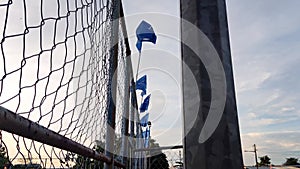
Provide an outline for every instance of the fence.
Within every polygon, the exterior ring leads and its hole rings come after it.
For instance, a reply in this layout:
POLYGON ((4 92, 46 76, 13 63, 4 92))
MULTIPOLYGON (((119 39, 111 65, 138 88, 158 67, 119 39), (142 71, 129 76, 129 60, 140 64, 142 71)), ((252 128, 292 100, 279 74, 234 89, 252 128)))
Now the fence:
POLYGON ((119 19, 123 14, 122 4, 119 0, 109 1, 102 0, 90 1, 73 1, 69 0, 45 1, 28 0, 20 1, 9 1, 0 3, 0 52, 0 149, 0 167, 15 168, 29 167, 36 168, 110 168, 114 166, 122 168, 141 168, 145 161, 144 154, 138 153, 133 153, 132 149, 140 148, 143 139, 132 139, 140 137, 139 121, 131 61, 129 56, 130 52, 124 19, 119 19))

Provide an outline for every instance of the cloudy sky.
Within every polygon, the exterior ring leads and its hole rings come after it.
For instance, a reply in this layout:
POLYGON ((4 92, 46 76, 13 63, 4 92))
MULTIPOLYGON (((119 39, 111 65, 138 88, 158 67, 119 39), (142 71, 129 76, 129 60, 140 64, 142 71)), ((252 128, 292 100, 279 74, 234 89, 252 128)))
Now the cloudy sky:
MULTIPOLYGON (((282 1, 278 0, 254 0, 250 1, 232 0, 227 0, 227 9, 235 80, 242 145, 243 150, 252 150, 252 145, 257 144, 259 156, 268 155, 273 163, 280 164, 284 162, 286 157, 295 157, 300 158, 300 129, 299 122, 300 118, 299 101, 300 81, 297 74, 300 70, 299 66, 300 62, 300 23, 299 0, 282 1)), ((181 132, 180 73, 180 50, 178 41, 158 34, 158 41, 156 46, 149 44, 145 45, 141 65, 141 71, 149 76, 149 91, 153 93, 151 104, 150 120, 154 121, 153 126, 153 136, 163 145, 180 143, 181 132)), ((127 20, 128 33, 133 34, 139 22, 143 19, 149 21, 158 33, 165 27, 171 27, 170 34, 179 36, 179 24, 175 21, 173 25, 164 25, 161 18, 153 16, 149 11, 179 17, 179 0, 154 0, 150 2, 146 0, 131 0, 123 2, 126 17, 132 17, 127 20)), ((244 164, 249 165, 254 165, 254 155, 250 153, 244 153, 244 164)), ((135 39, 131 38, 131 48, 133 52, 133 62, 136 63, 137 56, 134 45, 135 39)))

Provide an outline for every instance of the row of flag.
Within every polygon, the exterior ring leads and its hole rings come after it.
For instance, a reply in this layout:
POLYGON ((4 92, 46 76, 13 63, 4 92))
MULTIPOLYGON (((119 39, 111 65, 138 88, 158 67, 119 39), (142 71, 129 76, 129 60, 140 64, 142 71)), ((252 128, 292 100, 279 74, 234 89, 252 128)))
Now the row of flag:
MULTIPOLYGON (((136 81, 136 90, 141 90, 142 103, 141 104, 139 108, 140 116, 143 116, 140 120, 140 124, 142 128, 142 137, 144 140, 144 147, 147 148, 149 147, 150 131, 149 121, 149 117, 148 106, 149 108, 151 94, 147 95, 147 75, 144 75, 136 81)), ((139 52, 139 60, 137 68, 137 73, 136 77, 138 76, 138 72, 142 48, 142 43, 145 42, 151 42, 155 45, 157 38, 153 29, 151 25, 145 21, 142 21, 139 25, 136 31, 137 41, 136 46, 139 52)))
POLYGON ((149 116, 148 107, 149 107, 151 94, 147 95, 147 76, 145 75, 139 79, 136 84, 136 89, 141 91, 142 102, 139 108, 140 116, 142 117, 140 120, 140 125, 142 128, 142 137, 144 140, 144 147, 147 148, 149 147, 150 131, 150 127, 148 124, 149 120, 149 116), (145 97, 143 96, 148 95, 145 97))

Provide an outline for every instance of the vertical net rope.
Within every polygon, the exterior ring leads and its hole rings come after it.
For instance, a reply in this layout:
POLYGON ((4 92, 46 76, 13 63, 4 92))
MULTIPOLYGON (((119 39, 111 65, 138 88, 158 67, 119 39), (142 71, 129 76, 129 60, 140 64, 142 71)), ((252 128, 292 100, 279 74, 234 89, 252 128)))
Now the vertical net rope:
MULTIPOLYGON (((110 0, 39 0, 9 0, 0 2, 0 106, 26 118, 57 133, 92 149, 102 150, 105 139, 108 102, 109 77, 111 69, 109 65, 111 60, 110 56, 112 5, 110 0)), ((1 146, 5 148, 6 157, 11 165, 39 165, 44 168, 66 168, 74 166, 82 168, 92 165, 93 161, 84 157, 32 140, 16 135, 2 131, 1 146)), ((124 106, 125 94, 127 90, 125 83, 130 80, 126 75, 126 54, 123 34, 120 33, 119 38, 118 87, 117 85, 116 135, 120 135, 123 127, 122 119, 125 110, 124 106)), ((96 161, 92 166, 96 167, 96 161)))

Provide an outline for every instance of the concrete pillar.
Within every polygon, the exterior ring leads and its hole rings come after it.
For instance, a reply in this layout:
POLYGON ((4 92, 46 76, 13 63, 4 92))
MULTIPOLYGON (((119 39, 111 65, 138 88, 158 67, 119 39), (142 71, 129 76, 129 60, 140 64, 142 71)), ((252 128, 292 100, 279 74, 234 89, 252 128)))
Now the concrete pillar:
MULTIPOLYGON (((230 49, 228 29, 225 0, 181 0, 181 17, 195 25, 206 35, 213 45, 219 56, 223 66, 225 74, 226 94, 225 108, 222 116, 215 130, 208 140, 202 143, 198 141, 202 128, 203 127, 211 105, 211 82, 206 68, 199 58, 189 47, 182 43, 182 61, 186 64, 193 74, 198 85, 199 97, 199 104, 193 106, 199 106, 198 113, 195 122, 191 127, 189 114, 191 110, 191 102, 195 101, 194 93, 192 85, 186 76, 189 76, 188 70, 183 67, 183 95, 184 131, 184 157, 185 169, 242 169, 243 165, 240 136, 237 112, 231 56, 230 49)), ((182 25, 181 36, 183 41, 197 35, 191 33, 186 27, 182 25)), ((203 41, 199 38, 197 44, 203 41)))

